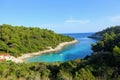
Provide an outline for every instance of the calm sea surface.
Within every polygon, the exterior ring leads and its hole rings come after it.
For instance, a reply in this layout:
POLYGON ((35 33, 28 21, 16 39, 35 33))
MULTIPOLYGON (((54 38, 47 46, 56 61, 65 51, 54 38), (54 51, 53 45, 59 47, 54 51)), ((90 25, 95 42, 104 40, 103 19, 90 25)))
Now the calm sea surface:
POLYGON ((89 38, 87 37, 92 34, 94 33, 73 33, 71 34, 64 34, 64 35, 70 36, 78 40, 78 43, 73 44, 69 46, 67 46, 63 49, 60 51, 49 54, 44 54, 36 56, 35 56, 31 58, 26 59, 27 62, 60 62, 58 61, 63 62, 70 60, 73 60, 79 58, 83 58, 88 55, 91 55, 92 51, 91 49, 91 45, 92 43, 96 43, 96 40, 89 38))

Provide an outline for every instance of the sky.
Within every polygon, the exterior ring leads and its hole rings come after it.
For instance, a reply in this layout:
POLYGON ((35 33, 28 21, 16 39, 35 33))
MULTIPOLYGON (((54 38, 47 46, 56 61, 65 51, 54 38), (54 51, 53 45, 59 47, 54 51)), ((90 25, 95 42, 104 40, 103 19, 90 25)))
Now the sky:
POLYGON ((96 32, 104 29, 111 26, 115 26, 120 25, 120 0, 0 0, 0 25, 5 24, 10 24, 16 26, 21 26, 21 25, 29 27, 35 27, 46 28, 54 31, 58 33, 77 33, 92 32, 96 32))

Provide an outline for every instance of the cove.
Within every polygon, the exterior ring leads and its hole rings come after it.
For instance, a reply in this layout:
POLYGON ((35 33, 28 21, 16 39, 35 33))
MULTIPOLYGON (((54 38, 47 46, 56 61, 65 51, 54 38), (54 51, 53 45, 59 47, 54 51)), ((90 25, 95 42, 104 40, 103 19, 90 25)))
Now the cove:
POLYGON ((27 62, 63 62, 76 59, 81 58, 83 58, 88 55, 91 55, 92 51, 91 48, 91 44, 95 43, 94 44, 98 41, 97 40, 89 38, 87 37, 89 36, 93 34, 94 33, 71 33, 69 34, 64 34, 62 35, 69 36, 70 36, 78 40, 78 42, 76 43, 65 47, 61 50, 60 51, 48 54, 44 54, 36 56, 29 58, 26 59, 27 62))

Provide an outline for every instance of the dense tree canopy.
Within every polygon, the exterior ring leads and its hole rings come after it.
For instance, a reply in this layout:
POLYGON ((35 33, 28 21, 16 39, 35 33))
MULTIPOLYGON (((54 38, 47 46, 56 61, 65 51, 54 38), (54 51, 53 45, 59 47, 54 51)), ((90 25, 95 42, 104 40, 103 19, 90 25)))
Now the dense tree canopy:
POLYGON ((60 43, 63 42, 71 41, 74 39, 68 36, 64 36, 60 34, 57 34, 50 30, 37 28, 38 27, 27 27, 29 28, 22 26, 13 26, 6 24, 4 24, 0 26, 0 53, 7 52, 5 53, 9 53, 14 56, 20 56, 22 54, 30 52, 35 52, 41 50, 47 49, 50 46, 54 48, 60 43))
MULTIPOLYGON (((98 39, 102 39, 103 37, 104 36, 111 35, 114 36, 114 34, 119 34, 120 32, 120 26, 115 26, 111 27, 108 27, 108 28, 101 31, 97 32, 94 34, 88 37, 91 38, 98 39)), ((108 36, 110 37, 112 36, 108 36)))
POLYGON ((103 36, 101 40, 99 41, 94 45, 92 45, 92 49, 94 52, 90 59, 89 58, 90 64, 91 62, 94 66, 94 70, 95 68, 95 67, 99 65, 98 69, 102 67, 101 71, 103 72, 101 73, 105 75, 100 75, 105 77, 108 78, 116 78, 112 80, 117 80, 115 79, 119 80, 120 78, 120 26, 117 26, 115 27, 108 28, 102 31, 96 33, 99 34, 103 34, 100 36, 103 36))
MULTIPOLYGON (((17 64, 9 61, 5 62, 1 62, 0 65, 0 80, 120 80, 120 38, 120 34, 112 32, 108 33, 105 33, 103 38, 99 41, 98 42, 97 44, 93 45, 93 48, 92 48, 94 52, 93 53, 91 56, 88 56, 84 59, 79 59, 71 61, 69 61, 61 63, 60 62, 54 63, 23 63, 17 64)), ((3 47, 1 47, 1 49, 5 49, 7 47, 5 46, 3 47)), ((1 42, 2 44, 0 45, 6 45, 2 42, 1 42)))
MULTIPOLYGON (((120 47, 120 33, 116 33, 116 32, 114 32, 110 29, 110 31, 107 29, 108 31, 107 32, 103 34, 103 38, 100 41, 98 41, 96 45, 93 45, 93 47, 92 48, 95 53, 96 51, 111 51, 112 52, 114 47, 116 46, 120 47), (111 32, 110 31, 111 31, 111 32), (109 33, 108 33, 109 32, 109 33)), ((117 32, 120 32, 117 30, 117 32)), ((101 34, 101 31, 100 34, 101 34)), ((105 30, 105 31, 107 31, 105 30)), ((116 28, 116 27, 115 27, 116 28)), ((118 27, 117 28, 118 28, 118 27)), ((120 27, 119 27, 120 28, 120 27)), ((97 34, 98 34, 98 33, 97 34)))
POLYGON ((116 34, 119 34, 120 32, 120 26, 111 26, 113 27, 108 27, 108 28, 101 31, 94 33, 97 34, 98 34, 102 36, 106 33, 110 34, 112 32, 116 34))

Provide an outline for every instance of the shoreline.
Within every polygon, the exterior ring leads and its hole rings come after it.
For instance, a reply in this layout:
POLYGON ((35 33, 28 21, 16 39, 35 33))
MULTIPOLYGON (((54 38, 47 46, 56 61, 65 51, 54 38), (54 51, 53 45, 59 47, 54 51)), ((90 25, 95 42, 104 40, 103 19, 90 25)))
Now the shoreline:
POLYGON ((65 42, 61 43, 55 48, 54 49, 50 47, 49 48, 48 50, 41 51, 30 53, 24 54, 21 56, 16 58, 13 56, 11 56, 11 61, 15 62, 16 63, 20 63, 25 62, 24 59, 28 58, 39 55, 44 54, 49 54, 49 53, 58 51, 62 49, 63 49, 63 47, 68 45, 73 44, 79 41, 75 40, 77 39, 74 40, 70 42, 65 42))

